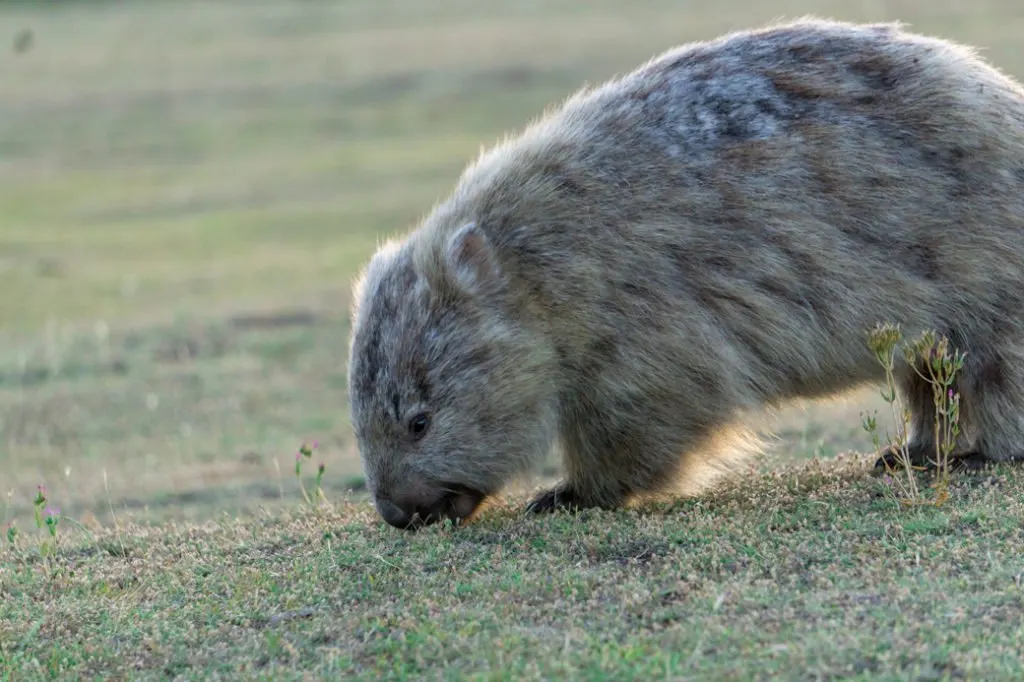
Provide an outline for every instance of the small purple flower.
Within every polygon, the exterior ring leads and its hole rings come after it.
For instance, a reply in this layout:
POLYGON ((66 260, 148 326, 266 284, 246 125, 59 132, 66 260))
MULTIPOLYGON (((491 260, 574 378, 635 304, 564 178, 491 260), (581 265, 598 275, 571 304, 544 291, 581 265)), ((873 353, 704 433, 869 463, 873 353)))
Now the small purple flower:
POLYGON ((44 520, 45 525, 51 537, 56 538, 57 528, 60 518, 59 514, 61 510, 48 507, 46 509, 46 516, 44 520))

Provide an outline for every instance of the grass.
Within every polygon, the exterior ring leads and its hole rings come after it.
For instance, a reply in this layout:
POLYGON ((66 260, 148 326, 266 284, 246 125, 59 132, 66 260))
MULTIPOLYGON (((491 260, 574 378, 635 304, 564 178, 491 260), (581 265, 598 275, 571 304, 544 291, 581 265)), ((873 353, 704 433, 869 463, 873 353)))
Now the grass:
POLYGON ((1024 564, 1019 551, 1024 500, 1019 469, 953 478, 951 502, 942 507, 899 508, 866 472, 863 457, 790 464, 689 501, 622 512, 523 517, 515 506, 491 509, 465 529, 433 528, 412 535, 385 527, 365 502, 338 500, 331 511, 296 507, 288 512, 155 527, 126 525, 86 534, 69 530, 55 555, 45 560, 27 541, 5 551, 0 591, 0 653, 15 679, 102 677, 106 679, 242 677, 248 679, 788 679, 1020 679, 1024 564))
POLYGON ((949 501, 940 508, 899 509, 861 459, 836 454, 871 448, 858 415, 885 405, 875 390, 788 410, 771 421, 778 435, 771 455, 722 488, 670 508, 530 520, 501 505, 467 528, 406 535, 386 529, 365 505, 344 390, 349 282, 382 236, 407 229, 445 192, 477 150, 580 86, 623 71, 669 45, 804 12, 854 19, 903 19, 918 29, 974 43, 1007 72, 1024 78, 1019 42, 1024 18, 1004 2, 949 3, 782 0, 770 3, 569 1, 403 3, 396 0, 309 3, 153 2, 0 3, 0 489, 18 536, 0 552, 0 679, 182 677, 445 677, 444 668, 490 677, 788 678, 1011 679, 1021 671, 1011 645, 1019 637, 1021 481, 1011 469, 951 478, 949 501), (35 498, 40 484, 59 513, 35 528, 35 498), (295 447, 315 439, 320 445, 295 480, 295 447), (324 507, 315 507, 316 475, 322 462, 324 507))

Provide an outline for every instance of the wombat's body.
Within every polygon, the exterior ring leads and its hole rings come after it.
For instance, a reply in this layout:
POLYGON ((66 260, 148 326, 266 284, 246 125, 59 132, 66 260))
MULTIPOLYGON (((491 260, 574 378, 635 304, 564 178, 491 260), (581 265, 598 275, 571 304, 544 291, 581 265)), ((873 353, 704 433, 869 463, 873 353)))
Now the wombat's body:
MULTIPOLYGON (((664 491, 688 461, 713 461, 742 411, 795 398, 824 396, 884 377, 865 341, 877 322, 898 322, 908 336, 932 328, 968 354, 961 381, 962 459, 972 462, 1024 457, 1024 89, 957 45, 908 33, 893 25, 860 25, 804 20, 680 47, 623 77, 578 95, 468 168, 455 189, 404 241, 389 243, 374 257, 357 288, 350 370, 353 420, 370 487, 383 517, 394 525, 467 515, 559 442, 567 471, 564 485, 535 499, 534 510, 566 505, 616 507, 635 494, 664 491)), ((920 461, 931 451, 932 390, 907 366, 897 374, 913 416, 912 452, 920 461)))

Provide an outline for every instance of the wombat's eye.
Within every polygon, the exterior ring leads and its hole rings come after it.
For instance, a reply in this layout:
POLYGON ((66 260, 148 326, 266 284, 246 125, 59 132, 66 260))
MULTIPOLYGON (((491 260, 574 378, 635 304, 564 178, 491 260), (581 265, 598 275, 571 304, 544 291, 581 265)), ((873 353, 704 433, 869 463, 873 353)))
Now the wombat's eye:
POLYGON ((424 435, 429 427, 430 423, 430 418, 428 414, 424 413, 419 413, 410 419, 408 426, 409 431, 412 436, 418 439, 424 435))

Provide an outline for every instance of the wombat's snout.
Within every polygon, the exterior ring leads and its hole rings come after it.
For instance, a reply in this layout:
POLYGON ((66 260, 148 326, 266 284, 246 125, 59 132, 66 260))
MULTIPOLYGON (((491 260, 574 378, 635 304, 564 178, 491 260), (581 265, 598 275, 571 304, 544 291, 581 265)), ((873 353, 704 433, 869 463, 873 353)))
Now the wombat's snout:
POLYGON ((484 494, 460 485, 443 486, 432 492, 418 490, 416 495, 402 497, 398 496, 389 497, 381 495, 376 496, 375 505, 379 514, 385 522, 394 527, 407 530, 415 530, 422 526, 432 524, 446 518, 453 520, 465 519, 472 515, 484 498, 484 494))

